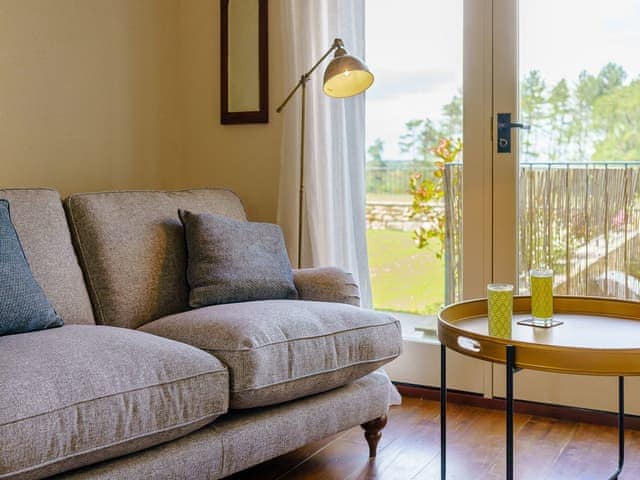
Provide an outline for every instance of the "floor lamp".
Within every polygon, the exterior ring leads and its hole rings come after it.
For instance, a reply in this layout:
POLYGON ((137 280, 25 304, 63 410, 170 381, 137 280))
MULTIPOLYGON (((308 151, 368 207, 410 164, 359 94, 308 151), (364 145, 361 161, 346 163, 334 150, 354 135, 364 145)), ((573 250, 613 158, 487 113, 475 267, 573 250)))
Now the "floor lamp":
POLYGON ((276 111, 280 113, 294 95, 298 89, 302 88, 301 113, 299 176, 298 232, 297 246, 298 250, 297 267, 301 268, 304 185, 304 165, 305 129, 306 85, 311 75, 330 54, 335 51, 334 57, 328 65, 324 73, 323 90, 326 95, 336 98, 350 97, 361 93, 370 87, 374 79, 373 75, 363 61, 356 57, 347 54, 342 40, 336 38, 331 46, 323 56, 312 66, 310 70, 302 75, 297 83, 276 111))

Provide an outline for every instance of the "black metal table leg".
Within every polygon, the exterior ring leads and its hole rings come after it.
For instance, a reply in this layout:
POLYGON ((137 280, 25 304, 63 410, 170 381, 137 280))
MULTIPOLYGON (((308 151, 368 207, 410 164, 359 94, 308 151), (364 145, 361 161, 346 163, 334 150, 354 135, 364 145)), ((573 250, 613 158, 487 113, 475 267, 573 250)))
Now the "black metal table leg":
POLYGON ((514 476, 514 445, 513 422, 513 382, 515 370, 515 347, 509 344, 506 348, 506 476, 507 480, 513 480, 514 476))
POLYGON ((441 479, 446 480, 446 405, 447 397, 446 374, 446 346, 441 343, 441 353, 440 357, 441 363, 441 378, 440 401, 440 429, 441 437, 440 441, 441 447, 441 479))
POLYGON ((624 377, 620 376, 618 378, 618 440, 619 444, 618 461, 618 467, 616 471, 608 480, 617 480, 623 468, 624 460, 624 388, 624 377))

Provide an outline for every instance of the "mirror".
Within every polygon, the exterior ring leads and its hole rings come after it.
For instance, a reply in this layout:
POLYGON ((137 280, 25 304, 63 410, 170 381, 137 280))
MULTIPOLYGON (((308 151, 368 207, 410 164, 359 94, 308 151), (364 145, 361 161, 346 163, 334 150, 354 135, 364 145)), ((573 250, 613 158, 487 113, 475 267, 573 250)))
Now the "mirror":
POLYGON ((221 0, 221 124, 268 123, 268 52, 267 47, 268 37, 267 0, 221 0))

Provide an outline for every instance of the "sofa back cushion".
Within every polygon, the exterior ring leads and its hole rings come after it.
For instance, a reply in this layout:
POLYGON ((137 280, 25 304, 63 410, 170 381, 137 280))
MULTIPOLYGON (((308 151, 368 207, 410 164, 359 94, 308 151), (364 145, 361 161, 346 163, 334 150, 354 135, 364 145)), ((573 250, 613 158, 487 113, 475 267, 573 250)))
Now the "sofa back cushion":
POLYGON ((74 239, 86 276, 98 323, 129 328, 137 328, 154 319, 188 309, 189 290, 186 278, 186 249, 183 228, 178 215, 178 209, 215 213, 242 220, 246 219, 243 206, 235 193, 221 189, 199 189, 171 192, 145 191, 75 194, 65 200, 74 239))
POLYGON ((10 217, 9 201, 0 198, 0 335, 20 333, 61 326, 63 322, 33 276, 17 234, 10 217))
POLYGON ((297 298, 297 292, 293 280, 293 276, 282 232, 279 226, 274 224, 233 220, 225 216, 206 213, 194 213, 187 210, 180 210, 179 215, 184 226, 188 260, 187 278, 190 288, 189 305, 195 308, 209 305, 271 299, 297 298))
POLYGON ((11 211, 11 217, 33 275, 56 311, 66 324, 94 324, 94 318, 91 305, 80 267, 73 248, 67 223, 59 194, 55 190, 45 189, 0 189, 0 198, 8 200, 11 211))

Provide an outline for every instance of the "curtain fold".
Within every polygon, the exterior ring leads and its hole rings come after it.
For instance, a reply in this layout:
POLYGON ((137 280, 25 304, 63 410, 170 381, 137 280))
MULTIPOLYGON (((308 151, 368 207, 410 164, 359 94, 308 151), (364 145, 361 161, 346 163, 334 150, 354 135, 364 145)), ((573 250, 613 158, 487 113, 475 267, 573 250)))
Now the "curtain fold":
MULTIPOLYGON (((359 283, 363 307, 371 307, 371 292, 366 241, 365 204, 365 94, 345 99, 336 99, 326 96, 322 90, 323 73, 329 58, 312 75, 307 85, 305 156, 305 192, 302 252, 302 266, 336 266, 351 272, 359 283)), ((348 53, 364 58, 365 37, 364 32, 365 0, 282 0, 282 27, 285 81, 292 86, 330 47, 334 38, 342 38, 348 53)), ((298 194, 301 96, 299 91, 284 110, 278 221, 282 227, 293 264, 297 260, 298 194)))

